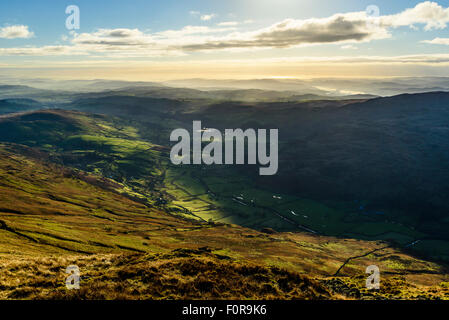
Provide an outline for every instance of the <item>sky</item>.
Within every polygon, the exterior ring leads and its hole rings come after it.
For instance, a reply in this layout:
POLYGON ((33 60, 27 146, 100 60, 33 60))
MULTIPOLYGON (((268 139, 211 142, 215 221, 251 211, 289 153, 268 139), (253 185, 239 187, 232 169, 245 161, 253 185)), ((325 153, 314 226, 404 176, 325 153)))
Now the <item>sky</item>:
POLYGON ((336 0, 257 0, 131 1, 87 1, 83 0, 71 1, 49 0, 31 1, 0 1, 0 76, 61 78, 66 79, 112 79, 150 81, 195 78, 234 79, 271 78, 357 77, 432 76, 449 76, 449 0, 432 1, 336 0), (79 29, 73 15, 75 11, 65 12, 70 5, 79 8, 79 29))

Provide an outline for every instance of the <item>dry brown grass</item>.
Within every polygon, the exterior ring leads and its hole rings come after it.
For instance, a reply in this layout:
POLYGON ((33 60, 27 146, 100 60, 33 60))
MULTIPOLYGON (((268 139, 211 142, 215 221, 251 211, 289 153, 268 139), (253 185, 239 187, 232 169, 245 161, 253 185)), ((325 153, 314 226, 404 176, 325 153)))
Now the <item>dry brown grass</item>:
POLYGON ((179 249, 165 254, 117 254, 37 258, 29 258, 17 257, 0 263, 0 272, 4 275, 0 281, 0 299, 93 300, 111 300, 166 299, 170 300, 183 299, 273 299, 277 300, 294 299, 449 299, 449 287, 442 285, 427 287, 416 286, 407 282, 405 277, 397 276, 383 279, 380 291, 371 291, 364 288, 365 276, 324 278, 313 278, 280 268, 266 266, 249 262, 240 262, 226 256, 214 254, 207 248, 196 250, 179 249), (73 264, 78 265, 81 273, 80 290, 69 290, 65 287, 66 267, 73 264))
POLYGON ((317 281, 302 275, 275 267, 268 267, 249 263, 240 263, 204 250, 177 250, 168 254, 151 255, 141 254, 99 255, 87 257, 47 258, 12 261, 2 264, 1 268, 5 275, 0 283, 4 299, 56 299, 60 300, 73 299, 221 299, 330 299, 331 295, 328 289, 317 281), (65 285, 65 268, 70 264, 77 264, 81 271, 80 290, 66 290, 65 285))

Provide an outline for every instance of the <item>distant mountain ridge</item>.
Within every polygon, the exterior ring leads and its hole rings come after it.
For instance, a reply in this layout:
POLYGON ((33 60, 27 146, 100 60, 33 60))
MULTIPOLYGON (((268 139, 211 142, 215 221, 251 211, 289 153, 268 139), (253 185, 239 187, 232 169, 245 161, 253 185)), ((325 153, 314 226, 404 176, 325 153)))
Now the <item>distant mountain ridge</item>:
POLYGON ((0 114, 28 111, 41 109, 44 108, 44 105, 32 99, 21 99, 15 98, 17 99, 4 99, 0 100, 0 114))

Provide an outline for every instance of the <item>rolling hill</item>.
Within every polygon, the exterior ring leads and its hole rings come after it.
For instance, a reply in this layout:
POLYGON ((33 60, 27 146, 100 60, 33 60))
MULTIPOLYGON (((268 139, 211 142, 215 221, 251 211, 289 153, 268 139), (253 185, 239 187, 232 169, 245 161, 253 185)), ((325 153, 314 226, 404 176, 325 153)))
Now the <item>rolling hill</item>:
POLYGON ((199 103, 168 99, 124 96, 92 96, 59 105, 60 109, 33 111, 40 104, 30 100, 7 100, 7 105, 19 112, 0 116, 0 189, 0 228, 3 234, 0 250, 6 261, 0 268, 15 270, 18 264, 30 268, 40 260, 44 265, 32 279, 11 270, 3 282, 2 297, 11 298, 175 298, 198 298, 198 291, 210 298, 245 297, 250 290, 255 298, 352 298, 446 298, 447 264, 449 249, 446 233, 447 159, 449 93, 436 92, 424 94, 362 100, 253 103, 238 102, 220 103, 199 103), (262 182, 252 167, 174 167, 169 160, 168 134, 175 127, 190 127, 192 119, 201 119, 206 126, 221 128, 275 127, 280 129, 280 175, 262 182), (69 261, 78 263, 87 269, 86 282, 105 279, 107 270, 112 271, 109 280, 73 296, 63 289, 64 264, 69 261), (386 274, 386 289, 375 294, 364 289, 364 268, 375 262, 386 274), (207 283, 202 275, 185 273, 183 267, 189 264, 209 266, 203 275, 218 267, 221 271, 207 283), (240 284, 249 265, 253 279, 265 279, 243 289, 240 284), (24 282, 18 288, 9 282, 18 277, 24 282), (237 282, 224 282, 232 273, 237 282), (132 281, 132 289, 119 291, 132 281), (158 279, 164 274, 170 275, 161 283, 158 279), (40 275, 53 279, 44 283, 40 275), (285 276, 290 284, 284 288, 285 276), (213 290, 220 283, 227 284, 213 290))
POLYGON ((45 108, 45 106, 37 101, 30 99, 2 99, 4 100, 0 100, 0 114, 4 114, 20 112, 26 111, 37 110, 45 108))
POLYGON ((66 299, 193 299, 216 298, 327 299, 431 298, 445 298, 449 293, 441 282, 447 281, 444 269, 436 264, 414 258, 381 242, 370 242, 314 236, 301 233, 284 233, 268 234, 230 224, 207 223, 181 218, 153 207, 128 195, 123 185, 109 179, 52 163, 50 158, 42 151, 15 144, 1 144, 0 149, 0 249, 2 278, 0 294, 1 298, 66 299), (385 271, 385 286, 380 292, 372 293, 364 288, 364 267, 375 262, 385 271), (76 292, 65 290, 65 267, 77 264, 81 270, 81 290, 76 292))

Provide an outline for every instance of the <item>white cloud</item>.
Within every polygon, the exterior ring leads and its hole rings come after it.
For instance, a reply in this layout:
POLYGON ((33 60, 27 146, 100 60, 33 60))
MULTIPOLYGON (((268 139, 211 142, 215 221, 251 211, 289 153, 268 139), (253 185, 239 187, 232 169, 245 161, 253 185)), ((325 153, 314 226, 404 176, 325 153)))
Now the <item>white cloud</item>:
POLYGON ((143 45, 147 44, 151 42, 151 35, 149 36, 146 35, 141 31, 137 29, 100 29, 93 33, 87 33, 75 34, 72 41, 74 44, 85 45, 91 45, 114 46, 134 46, 143 45))
POLYGON ((214 28, 206 26, 187 26, 178 30, 170 30, 154 33, 145 33, 137 29, 100 29, 92 33, 87 33, 75 34, 71 41, 73 46, 85 52, 113 54, 130 55, 136 56, 140 54, 142 56, 169 55, 183 55, 183 51, 176 47, 192 43, 196 43, 209 36, 231 31, 233 28, 226 27, 218 28, 214 28))
POLYGON ((424 43, 432 44, 443 45, 449 45, 449 38, 436 38, 432 40, 427 40, 421 41, 424 43))
POLYGON ((445 8, 434 2, 427 1, 418 4, 413 8, 407 9, 397 14, 376 17, 372 17, 366 12, 359 12, 341 13, 325 18, 315 18, 299 20, 287 19, 269 27, 252 32, 236 33, 227 37, 190 45, 182 49, 189 51, 193 51, 244 48, 285 48, 295 46, 311 44, 368 42, 374 40, 391 38, 390 30, 404 25, 417 30, 417 25, 424 25, 425 30, 439 29, 446 28, 449 18, 449 8, 445 8))
POLYGON ((253 20, 244 20, 243 22, 233 21, 228 21, 217 23, 218 26, 236 26, 244 24, 250 24, 254 22, 253 20))
POLYGON ((237 33, 230 34, 224 37, 213 39, 207 39, 200 43, 194 43, 182 47, 183 50, 190 51, 215 50, 224 49, 263 48, 285 48, 302 45, 313 44, 354 42, 365 42, 377 39, 384 39, 391 36, 387 28, 367 23, 367 17, 365 12, 360 12, 356 13, 337 14, 327 18, 299 20, 287 19, 268 27, 251 32, 237 33))
POLYGON ((24 25, 14 25, 12 26, 8 26, 1 28, 0 29, 0 38, 10 39, 21 38, 31 38, 34 34, 33 32, 29 31, 29 27, 24 25))
POLYGON ((207 21, 211 20, 216 17, 216 14, 212 14, 214 13, 210 14, 206 14, 201 16, 200 19, 203 21, 207 21))
POLYGON ((274 63, 280 64, 285 63, 286 65, 297 64, 302 64, 306 65, 313 64, 321 65, 328 64, 346 64, 350 65, 355 64, 374 64, 397 65, 406 64, 429 65, 437 65, 442 64, 449 65, 449 54, 421 54, 417 55, 408 55, 386 56, 348 56, 324 56, 320 57, 314 56, 292 57, 263 58, 257 59, 240 59, 218 60, 212 61, 215 63, 228 63, 232 64, 237 63, 247 64, 251 63, 258 64, 269 64, 274 63))
POLYGON ((427 31, 434 29, 442 29, 446 28, 449 21, 449 8, 445 8, 435 2, 426 1, 416 5, 414 8, 407 9, 399 14, 384 16, 380 19, 382 24, 393 27, 408 26, 412 28, 416 28, 416 24, 425 24, 424 29, 427 31))
POLYGON ((419 54, 415 55, 384 56, 338 56, 316 57, 304 57, 298 58, 294 57, 282 58, 271 58, 259 60, 268 63, 272 62, 299 63, 312 63, 323 64, 327 63, 350 64, 383 64, 387 65, 396 64, 406 64, 429 65, 449 64, 449 54, 419 54))
POLYGON ((219 26, 236 26, 240 23, 239 22, 233 21, 225 21, 227 22, 223 22, 216 24, 219 26))
POLYGON ((341 47, 341 49, 348 50, 357 50, 358 48, 356 46, 352 45, 345 45, 341 47))
POLYGON ((192 35, 220 33, 233 30, 235 29, 230 27, 218 28, 212 28, 205 26, 187 26, 179 30, 169 30, 157 33, 155 35, 159 37, 168 37, 166 38, 182 37, 188 35, 192 35))
POLYGON ((206 14, 202 14, 202 16, 200 11, 195 11, 193 10, 189 12, 190 15, 195 16, 199 16, 202 21, 209 21, 218 16, 214 13, 206 14))
POLYGON ((10 56, 50 56, 73 55, 85 55, 89 53, 84 52, 73 46, 65 46, 59 45, 57 46, 30 47, 16 48, 0 48, 0 55, 5 56, 5 55, 10 56))

